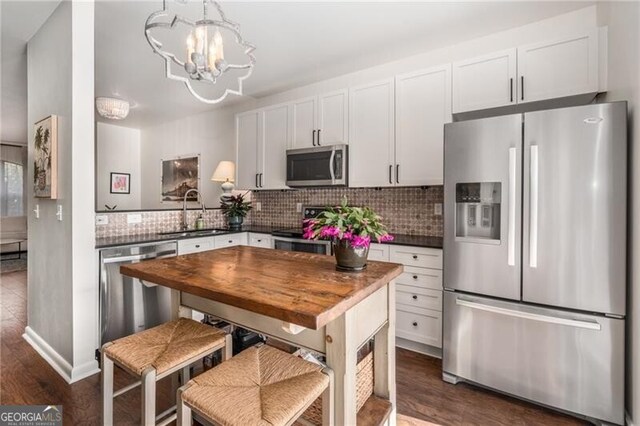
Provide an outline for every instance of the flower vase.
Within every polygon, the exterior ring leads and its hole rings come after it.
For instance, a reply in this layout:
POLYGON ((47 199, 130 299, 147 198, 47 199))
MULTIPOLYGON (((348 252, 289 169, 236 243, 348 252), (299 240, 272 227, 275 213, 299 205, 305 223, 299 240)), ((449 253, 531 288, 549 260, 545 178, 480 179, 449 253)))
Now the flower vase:
POLYGON ((347 240, 334 240, 332 244, 337 264, 336 269, 341 271, 354 272, 361 271, 366 268, 369 249, 369 246, 363 247, 352 247, 351 242, 347 240))
POLYGON ((228 216, 228 224, 229 228, 234 229, 239 229, 242 225, 243 221, 243 217, 241 216, 228 216))

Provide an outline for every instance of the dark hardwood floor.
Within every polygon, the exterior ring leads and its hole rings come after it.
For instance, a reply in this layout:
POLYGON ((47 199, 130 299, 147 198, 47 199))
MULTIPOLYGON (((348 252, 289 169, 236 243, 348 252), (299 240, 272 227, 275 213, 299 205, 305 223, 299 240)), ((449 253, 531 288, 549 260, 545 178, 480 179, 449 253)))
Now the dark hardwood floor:
MULTIPOLYGON (((101 416, 100 378, 97 374, 69 386, 22 338, 26 322, 26 272, 16 272, 0 275, 0 405, 40 404, 63 404, 64 425, 99 425, 101 416)), ((584 422, 512 398, 464 384, 450 385, 441 381, 441 364, 439 360, 405 350, 399 349, 397 355, 398 411, 402 416, 398 424, 424 425, 423 421, 443 425, 580 425, 584 422)), ((115 406, 115 424, 120 425, 138 424, 140 416, 140 391, 136 389, 116 399, 115 406)), ((172 405, 171 385, 169 379, 164 379, 158 387, 158 409, 163 410, 172 405)), ((124 385, 131 380, 124 374, 116 374, 116 389, 124 385)))

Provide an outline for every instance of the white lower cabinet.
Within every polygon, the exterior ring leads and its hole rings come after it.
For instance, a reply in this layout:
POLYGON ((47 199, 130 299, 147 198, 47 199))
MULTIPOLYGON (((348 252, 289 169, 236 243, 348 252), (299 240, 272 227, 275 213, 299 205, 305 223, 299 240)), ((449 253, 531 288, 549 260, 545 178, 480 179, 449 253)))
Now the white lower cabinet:
POLYGON ((181 240, 178 241, 178 255, 182 255, 187 254, 200 252, 214 249, 214 237, 205 237, 201 238, 197 238, 181 240))
POLYGON ((248 233, 248 245, 252 247, 273 248, 273 241, 270 234, 252 233, 248 233))
POLYGON ((396 336, 402 338, 412 341, 425 344, 438 348, 442 348, 442 316, 441 307, 439 311, 419 308, 398 304, 396 307, 396 336))
POLYGON ((389 246, 387 245, 372 243, 369 249, 368 260, 379 261, 384 261, 389 262, 389 246))
POLYGON ((214 239, 214 248, 221 248, 242 245, 248 245, 248 241, 247 232, 230 234, 215 236, 214 239))

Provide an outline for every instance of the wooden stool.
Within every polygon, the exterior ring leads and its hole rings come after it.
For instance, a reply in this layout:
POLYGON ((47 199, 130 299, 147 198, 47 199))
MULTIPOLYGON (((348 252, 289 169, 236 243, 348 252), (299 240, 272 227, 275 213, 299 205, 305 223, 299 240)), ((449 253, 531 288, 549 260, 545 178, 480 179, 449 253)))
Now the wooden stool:
MULTIPOLYGON (((113 399, 118 396, 142 384, 142 426, 155 425, 158 420, 174 411, 175 406, 156 417, 156 403, 155 399, 156 381, 182 369, 182 384, 189 380, 189 366, 212 352, 223 349, 222 360, 230 358, 232 353, 231 336, 216 328, 185 318, 180 319, 104 344, 102 350, 103 424, 109 426, 113 425, 113 399), (141 380, 114 392, 113 387, 114 364, 141 380)), ((173 414, 159 424, 166 424, 175 419, 177 415, 173 414)))
POLYGON ((178 426, 191 425, 193 412, 214 425, 236 425, 240 426, 261 425, 292 425, 316 399, 322 395, 323 407, 323 425, 332 424, 333 412, 332 400, 333 374, 331 370, 266 345, 249 348, 226 362, 196 377, 178 390, 178 426))

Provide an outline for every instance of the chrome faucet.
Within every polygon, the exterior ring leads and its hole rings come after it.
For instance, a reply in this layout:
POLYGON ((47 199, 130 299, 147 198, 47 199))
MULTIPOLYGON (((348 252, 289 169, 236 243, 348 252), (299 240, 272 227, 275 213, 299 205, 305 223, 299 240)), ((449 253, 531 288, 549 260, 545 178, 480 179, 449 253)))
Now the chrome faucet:
POLYGON ((190 189, 184 194, 183 201, 182 223, 181 228, 183 230, 188 230, 189 226, 187 222, 187 199, 188 195, 192 192, 196 192, 197 196, 200 201, 203 215, 207 212, 204 204, 202 200, 202 197, 200 193, 197 189, 190 189))

